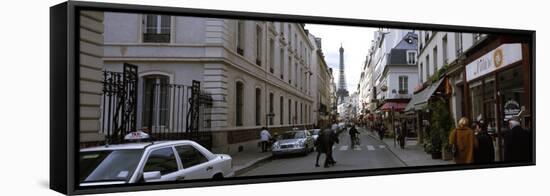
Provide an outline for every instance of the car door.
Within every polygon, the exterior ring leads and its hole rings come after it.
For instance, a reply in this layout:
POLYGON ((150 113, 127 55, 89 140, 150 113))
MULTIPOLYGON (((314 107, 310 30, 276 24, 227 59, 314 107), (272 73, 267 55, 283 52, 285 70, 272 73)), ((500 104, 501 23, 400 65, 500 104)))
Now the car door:
POLYGON ((213 163, 209 162, 208 158, 192 145, 181 145, 175 147, 180 159, 183 170, 185 174, 185 179, 203 179, 212 178, 214 174, 214 168, 213 163))
POLYGON ((173 147, 163 147, 163 148, 152 150, 149 154, 145 163, 142 170, 142 175, 146 172, 152 172, 159 171, 161 175, 160 179, 150 180, 145 182, 169 181, 173 181, 178 180, 179 172, 178 165, 173 147))

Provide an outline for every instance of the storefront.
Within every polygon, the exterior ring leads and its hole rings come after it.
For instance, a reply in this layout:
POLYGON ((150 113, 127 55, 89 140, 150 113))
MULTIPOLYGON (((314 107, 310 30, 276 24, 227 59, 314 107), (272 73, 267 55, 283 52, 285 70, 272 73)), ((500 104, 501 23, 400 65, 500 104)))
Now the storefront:
POLYGON ((464 68, 467 85, 458 84, 464 89, 461 103, 467 103, 461 108, 463 115, 468 116, 474 121, 478 121, 482 120, 486 125, 490 134, 494 134, 497 141, 497 160, 500 160, 502 156, 502 137, 499 137, 503 131, 507 130, 507 120, 513 116, 517 116, 522 120, 521 124, 525 127, 529 126, 531 117, 531 105, 529 49, 528 45, 524 43, 494 43, 488 44, 484 51, 489 51, 482 54, 477 54, 478 57, 470 61, 464 68), (486 49, 492 45, 494 49, 486 49))

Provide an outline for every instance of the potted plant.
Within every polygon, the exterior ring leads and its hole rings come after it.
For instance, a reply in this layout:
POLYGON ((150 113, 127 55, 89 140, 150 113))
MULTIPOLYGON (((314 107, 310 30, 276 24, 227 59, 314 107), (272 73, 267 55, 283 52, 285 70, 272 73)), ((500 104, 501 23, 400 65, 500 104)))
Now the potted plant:
POLYGON ((438 150, 432 150, 432 153, 435 153, 434 157, 441 157, 443 152, 443 160, 451 160, 452 158, 451 147, 448 142, 448 139, 450 132, 454 127, 454 122, 452 118, 446 101, 441 97, 437 97, 439 98, 434 100, 429 103, 429 107, 432 112, 431 119, 432 130, 431 131, 431 140, 433 148, 438 148, 438 150))
POLYGON ((431 155, 432 159, 441 159, 441 139, 437 130, 430 126, 429 126, 425 133, 424 138, 425 143, 424 144, 424 148, 425 152, 431 155))

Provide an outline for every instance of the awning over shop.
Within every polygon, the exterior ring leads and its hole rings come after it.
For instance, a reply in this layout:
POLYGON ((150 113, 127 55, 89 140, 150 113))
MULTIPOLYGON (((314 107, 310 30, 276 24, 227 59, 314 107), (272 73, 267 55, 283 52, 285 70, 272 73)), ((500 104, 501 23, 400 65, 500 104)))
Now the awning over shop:
POLYGON ((408 111, 419 110, 425 107, 426 106, 428 101, 441 84, 445 78, 443 78, 438 81, 437 82, 432 84, 420 92, 416 94, 414 94, 411 100, 406 106, 404 110, 404 111, 408 111))
POLYGON ((393 102, 388 102, 384 103, 380 109, 380 110, 385 111, 391 111, 393 107, 393 111, 400 112, 404 110, 407 105, 407 103, 393 102))

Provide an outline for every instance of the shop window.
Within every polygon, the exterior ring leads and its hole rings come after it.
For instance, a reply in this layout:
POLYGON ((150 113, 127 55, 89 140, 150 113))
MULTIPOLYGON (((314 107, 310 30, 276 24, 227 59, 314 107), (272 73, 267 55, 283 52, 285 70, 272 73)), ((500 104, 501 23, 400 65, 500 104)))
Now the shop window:
POLYGON ((483 94, 482 81, 476 81, 478 82, 474 82, 469 85, 470 89, 471 110, 471 115, 474 120, 476 120, 479 118, 483 118, 483 98, 482 100, 483 94))
POLYGON ((522 109, 526 107, 526 99, 525 91, 523 83, 523 79, 522 75, 521 66, 519 66, 514 68, 507 70, 499 74, 499 80, 500 104, 501 114, 503 117, 501 122, 505 122, 513 116, 518 115, 522 109))

